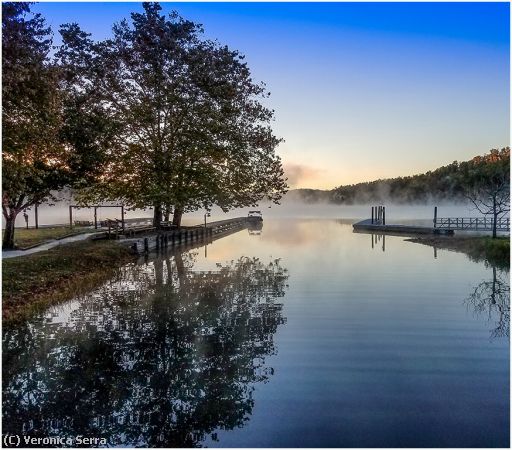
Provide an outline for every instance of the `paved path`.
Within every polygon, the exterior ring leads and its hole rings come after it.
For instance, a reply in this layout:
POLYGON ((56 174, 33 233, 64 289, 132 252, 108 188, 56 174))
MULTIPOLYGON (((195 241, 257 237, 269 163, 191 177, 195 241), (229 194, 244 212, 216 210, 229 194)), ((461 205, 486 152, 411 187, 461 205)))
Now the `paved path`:
POLYGON ((73 242, 84 240, 97 233, 83 233, 58 240, 56 239, 32 248, 27 250, 18 250, 2 251, 2 259, 10 258, 27 255, 50 249, 57 246, 73 242))

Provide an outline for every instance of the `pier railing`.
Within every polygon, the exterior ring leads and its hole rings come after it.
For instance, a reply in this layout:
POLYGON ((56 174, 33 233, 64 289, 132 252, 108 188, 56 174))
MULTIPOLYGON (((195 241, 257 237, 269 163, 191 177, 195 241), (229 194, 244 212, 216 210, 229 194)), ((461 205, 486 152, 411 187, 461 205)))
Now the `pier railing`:
MULTIPOLYGON (((494 219, 485 217, 481 218, 439 218, 435 217, 433 222, 435 228, 458 230, 488 231, 493 231, 494 219)), ((496 229, 500 231, 510 231, 510 218, 501 218, 496 221, 496 229)))
POLYGON ((158 250, 170 247, 186 245, 197 242, 211 242, 216 239, 237 231, 247 226, 249 220, 245 217, 230 219, 213 222, 203 225, 198 225, 194 227, 185 227, 180 229, 162 230, 154 230, 157 234, 133 240, 130 240, 130 246, 134 252, 141 254, 154 250, 158 250))

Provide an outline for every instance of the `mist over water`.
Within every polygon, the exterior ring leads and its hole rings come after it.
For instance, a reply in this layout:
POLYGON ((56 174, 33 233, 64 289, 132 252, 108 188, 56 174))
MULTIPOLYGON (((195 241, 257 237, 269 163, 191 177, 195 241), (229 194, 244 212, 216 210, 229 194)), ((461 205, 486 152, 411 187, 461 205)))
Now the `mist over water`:
MULTIPOLYGON (((218 207, 213 208, 207 220, 212 221, 244 216, 251 210, 261 210, 263 217, 280 218, 331 218, 351 220, 355 221, 369 218, 371 214, 371 206, 379 204, 341 205, 322 203, 309 203, 286 199, 279 205, 263 202, 257 207, 238 208, 225 213, 218 207)), ((469 204, 444 204, 439 202, 430 204, 398 204, 386 203, 386 223, 397 223, 407 221, 413 221, 427 225, 432 225, 434 206, 438 205, 438 217, 478 217, 482 215, 469 204)), ((69 205, 75 203, 69 199, 58 202, 51 206, 43 204, 39 208, 39 225, 69 224, 69 205)), ((206 210, 200 210, 195 212, 187 213, 183 216, 183 225, 192 225, 203 223, 206 210)), ((94 220, 94 208, 73 208, 73 220, 94 220)), ((98 220, 121 218, 120 208, 98 208, 98 220)), ((125 218, 150 218, 153 214, 152 209, 125 210, 125 218)), ((22 212, 16 220, 16 227, 26 226, 22 212)), ((29 216, 29 226, 34 226, 34 214, 33 209, 27 212, 29 216)))

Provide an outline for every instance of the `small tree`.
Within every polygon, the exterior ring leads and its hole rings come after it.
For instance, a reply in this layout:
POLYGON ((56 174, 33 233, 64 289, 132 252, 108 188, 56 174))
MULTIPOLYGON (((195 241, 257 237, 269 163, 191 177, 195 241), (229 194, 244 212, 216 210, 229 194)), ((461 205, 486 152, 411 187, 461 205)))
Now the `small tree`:
POLYGON ((510 212, 510 148, 507 147, 500 150, 492 149, 489 154, 482 157, 476 157, 470 163, 467 175, 468 179, 467 183, 466 196, 480 213, 486 216, 492 216, 493 224, 492 236, 496 239, 497 233, 497 225, 498 219, 510 212))

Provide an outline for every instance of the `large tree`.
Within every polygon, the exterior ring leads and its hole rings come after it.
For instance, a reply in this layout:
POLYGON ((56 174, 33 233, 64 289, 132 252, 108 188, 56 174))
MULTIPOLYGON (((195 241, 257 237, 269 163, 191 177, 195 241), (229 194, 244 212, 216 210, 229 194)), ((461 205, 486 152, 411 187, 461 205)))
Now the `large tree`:
POLYGON ((125 20, 113 26, 113 38, 96 43, 75 24, 62 27, 66 64, 83 60, 82 54, 92 55, 88 64, 81 67, 82 81, 94 86, 101 106, 117 131, 107 156, 108 164, 95 186, 81 192, 81 201, 119 200, 132 208, 154 208, 154 225, 159 226, 164 209, 174 208, 174 222, 179 226, 183 212, 218 204, 224 209, 255 204, 264 197, 277 202, 286 189, 280 160, 274 152, 279 140, 273 135, 269 124, 274 114, 262 105, 261 100, 267 95, 264 86, 254 83, 247 66, 239 53, 202 38, 202 27, 180 17, 175 13, 164 16, 158 3, 143 3, 144 13, 132 13, 130 23, 125 20))
POLYGON ((14 248, 14 229, 16 217, 22 210, 48 198, 52 190, 62 188, 67 168, 62 162, 65 149, 59 142, 59 134, 61 119, 58 94, 58 77, 48 61, 48 54, 51 44, 51 34, 40 14, 31 14, 29 3, 2 3, 2 92, 3 100, 2 123, 2 163, 3 213, 6 223, 3 241, 3 248, 14 248))
POLYGON ((100 148, 108 143, 107 122, 103 118, 101 109, 91 100, 90 90, 83 86, 79 89, 70 89, 72 73, 56 66, 49 57, 52 40, 50 31, 41 15, 31 13, 29 2, 3 3, 2 64, 2 86, 3 104, 2 119, 3 213, 6 223, 3 240, 3 249, 15 248, 14 236, 16 216, 22 211, 36 204, 55 199, 56 192, 67 186, 84 186, 98 175, 103 154, 100 148))
POLYGON ((465 178, 467 182, 466 196, 480 213, 492 216, 493 226, 492 235, 495 239, 497 235, 497 225, 498 219, 510 212, 510 148, 507 147, 500 150, 496 149, 492 149, 489 154, 479 157, 474 158, 469 164, 465 178))

